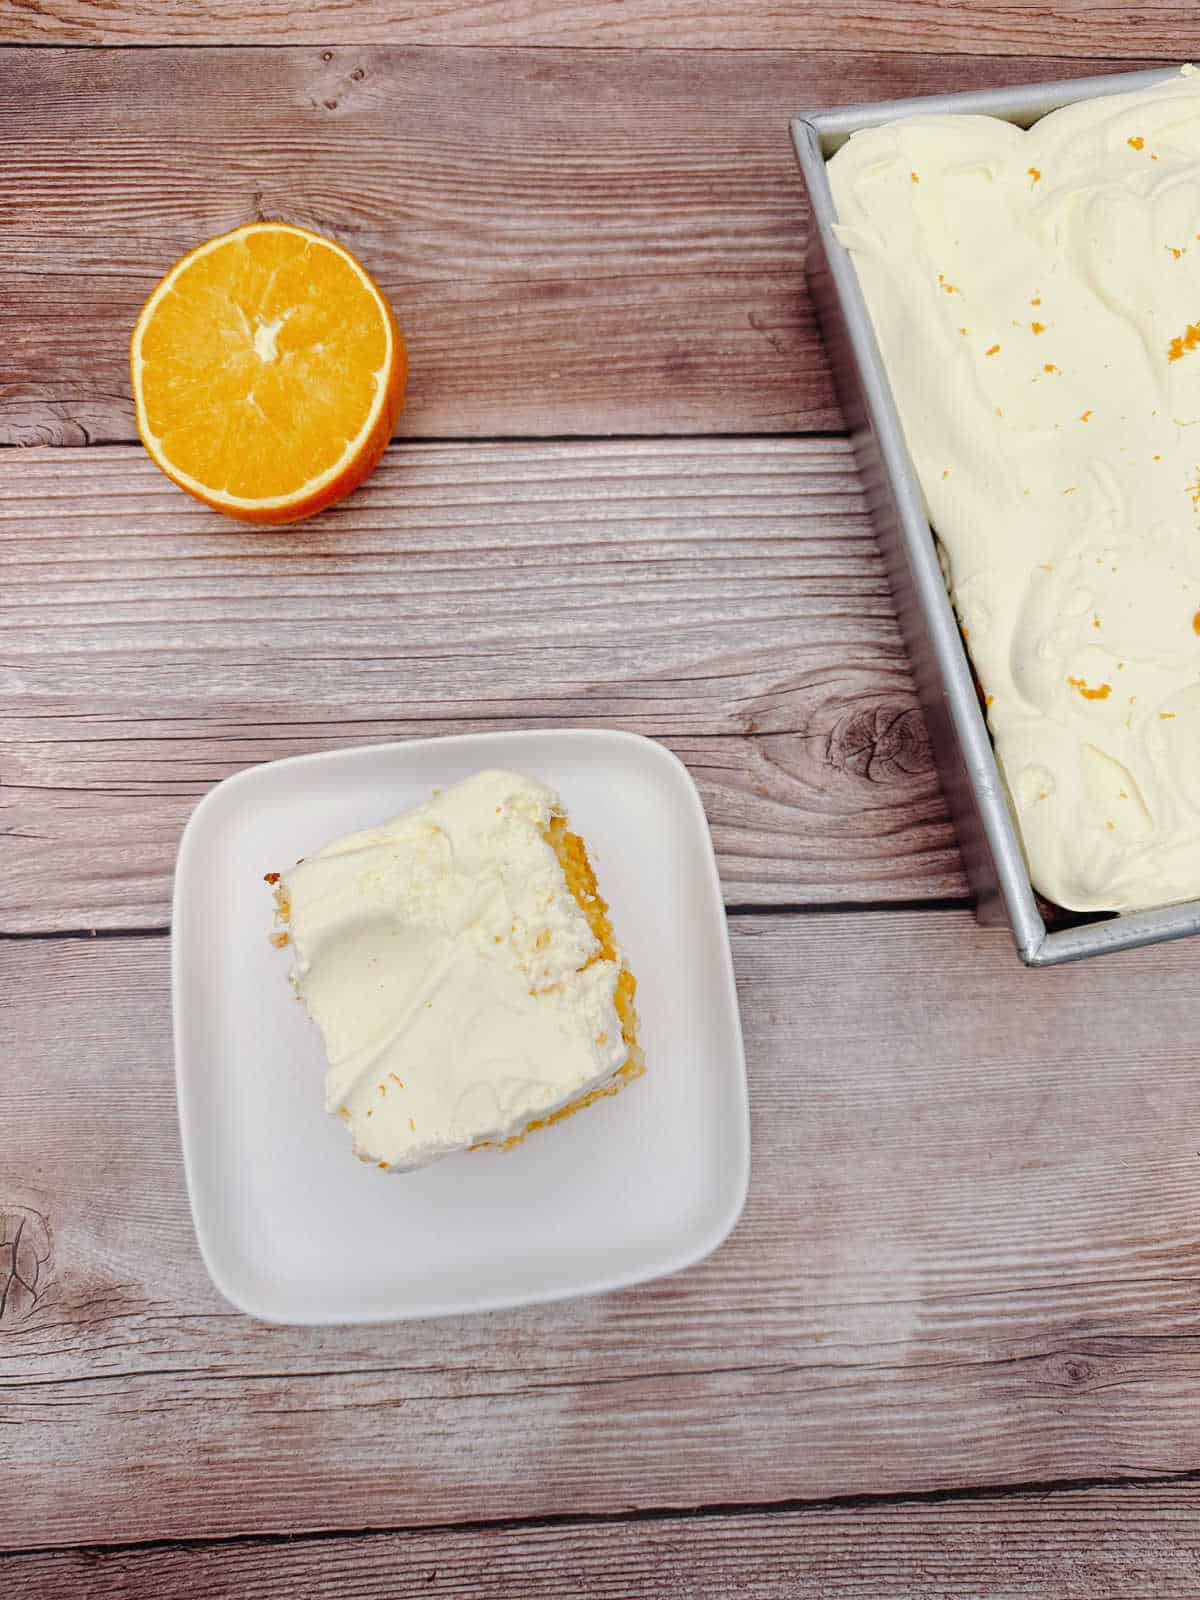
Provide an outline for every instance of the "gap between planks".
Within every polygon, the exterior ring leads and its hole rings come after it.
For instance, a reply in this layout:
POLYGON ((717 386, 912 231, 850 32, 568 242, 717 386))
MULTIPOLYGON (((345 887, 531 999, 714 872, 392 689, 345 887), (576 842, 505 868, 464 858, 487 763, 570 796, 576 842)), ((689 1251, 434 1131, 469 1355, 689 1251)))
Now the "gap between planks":
MULTIPOLYGON (((932 1508, 978 1505, 989 1508, 1036 1499, 1041 1506, 1056 1496, 1089 1497, 1122 1490, 1132 1497, 1166 1491, 1188 1491, 1200 1486, 1200 1469, 1159 1475, 1112 1476, 964 1487, 957 1489, 847 1495, 763 1502, 745 1501, 689 1506, 664 1506, 639 1510, 454 1521, 438 1524, 370 1525, 316 1529, 306 1533, 245 1533, 216 1538, 149 1539, 127 1542, 98 1540, 80 1544, 0 1550, 0 1576, 15 1557, 62 1557, 85 1552, 104 1558, 169 1553, 283 1549, 291 1551, 328 1544, 393 1540, 420 1536, 434 1542, 445 1537, 530 1535, 629 1529, 660 1524, 687 1526, 705 1522, 753 1521, 772 1518, 801 1522, 827 1513, 864 1512, 864 1520, 909 1508, 918 1515, 932 1508)), ((1184 1503, 1190 1507, 1200 1498, 1187 1494, 1184 1503)))
MULTIPOLYGON (((770 914, 776 916, 794 916, 908 914, 916 912, 937 912, 969 909, 972 903, 966 896, 959 898, 931 898, 911 901, 875 902, 799 903, 725 904, 725 917, 732 919, 770 914)), ((169 923, 155 926, 110 928, 68 928, 45 931, 0 932, 0 943, 39 941, 169 937, 172 931, 169 923)))

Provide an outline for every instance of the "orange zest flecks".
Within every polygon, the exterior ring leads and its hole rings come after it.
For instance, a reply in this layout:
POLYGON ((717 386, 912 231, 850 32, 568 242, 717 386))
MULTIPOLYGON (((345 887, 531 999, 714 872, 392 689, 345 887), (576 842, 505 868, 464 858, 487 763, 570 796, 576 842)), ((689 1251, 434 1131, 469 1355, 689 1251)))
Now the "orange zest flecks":
POLYGON ((918 174, 915 170, 910 172, 910 179, 913 184, 918 184, 920 180, 918 174))
POLYGON ((967 335, 969 331, 967 327, 959 327, 958 332, 959 330, 960 335, 967 335))
POLYGON ((1070 486, 1062 491, 1063 495, 1066 495, 1077 492, 1077 486, 1070 486))
POLYGON ((1030 305, 1036 307, 1040 306, 1042 302, 1040 296, 1031 298, 1030 305))
POLYGON ((1188 494, 1194 510, 1200 510, 1200 469, 1198 469, 1196 478, 1185 487, 1188 494))
POLYGON ((1089 687, 1085 679, 1069 676, 1065 679, 1068 685, 1076 689, 1084 699, 1095 701, 1107 699, 1111 692, 1111 685, 1105 682, 1095 688, 1089 687))
POLYGON ((992 346, 985 351, 985 355, 990 357, 996 354, 1000 351, 1001 346, 997 343, 992 346))
POLYGON ((990 708, 993 704, 995 698, 993 694, 987 694, 985 697, 985 705, 990 708))
POLYGON ((1160 712, 1159 716, 1161 720, 1174 720, 1177 714, 1170 712, 1160 712))
POLYGON ((1036 335, 1038 335, 1045 331, 1045 325, 1035 320, 1031 324, 1032 332, 1036 335))
POLYGON ((291 904, 286 885, 280 880, 280 873, 269 873, 264 875, 266 883, 272 884, 275 904, 274 919, 277 928, 269 936, 270 942, 277 950, 286 947, 290 942, 288 930, 291 914, 291 904))
POLYGON ((1185 250, 1174 246, 1168 245, 1163 248, 1168 250, 1173 259, 1177 260, 1181 258, 1185 250))
POLYGON ((1140 151, 1144 148, 1144 138, 1141 136, 1132 136, 1127 139, 1127 144, 1135 150, 1140 151))
POLYGON ((1156 454, 1151 458, 1155 461, 1161 461, 1161 454, 1156 454))
POLYGON ((1035 185, 1040 179, 1042 175, 1039 169, 1034 166, 1027 168, 1027 173, 1031 178, 1031 187, 1035 185))
POLYGON ((1188 325, 1183 335, 1171 339, 1168 349, 1168 361, 1173 362, 1180 360, 1185 354, 1194 350, 1200 345, 1200 323, 1193 323, 1188 325))
POLYGON ((1052 363, 1046 363, 1043 367, 1043 371, 1048 374, 1057 374, 1061 372, 1058 366, 1052 363))
POLYGON ((402 1089, 406 1088, 404 1082, 394 1073, 389 1073, 388 1076, 402 1089))
POLYGON ((948 294, 956 294, 961 292, 957 286, 947 281, 942 273, 939 272, 937 276, 939 286, 948 294))
POLYGON ((969 639, 970 635, 970 630, 969 626, 963 625, 961 629, 962 635, 964 639, 969 639))
POLYGON ((1194 613, 1192 620, 1193 631, 1198 635, 1200 635, 1200 610, 1194 613))
POLYGON ((1081 414, 1079 420, 1086 423, 1093 413, 1091 409, 1087 409, 1081 414))
POLYGON ((949 469, 944 469, 942 476, 943 480, 947 479, 950 474, 949 469))
POLYGON ((1110 830, 1114 830, 1115 826, 1114 822, 1109 819, 1106 823, 1106 828, 1110 830))

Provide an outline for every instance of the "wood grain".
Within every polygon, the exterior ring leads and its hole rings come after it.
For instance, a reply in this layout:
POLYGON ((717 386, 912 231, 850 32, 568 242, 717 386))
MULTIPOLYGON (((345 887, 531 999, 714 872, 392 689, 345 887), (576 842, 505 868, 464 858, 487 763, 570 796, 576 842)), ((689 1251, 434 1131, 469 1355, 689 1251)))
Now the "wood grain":
POLYGON ((249 530, 201 508, 167 482, 138 448, 0 454, 0 931, 165 926, 177 838, 193 805, 214 782, 247 764, 311 750, 471 729, 567 724, 622 727, 665 740, 688 764, 703 789, 730 904, 819 903, 964 895, 965 887, 848 449, 840 440, 394 447, 368 484, 343 507, 301 527, 273 533, 249 530))
MULTIPOLYGON (((281 217, 334 235, 361 255, 391 296, 411 343, 410 397, 399 430, 412 438, 835 431, 841 424, 802 275, 807 206, 788 140, 788 117, 807 107, 1084 72, 1086 64, 963 56, 386 48, 366 45, 272 50, 10 50, 0 53, 0 219, 0 442, 85 444, 135 438, 127 365, 128 335, 145 296, 170 263, 201 239, 258 217, 281 217)), ((303 26, 305 8, 288 5, 289 22, 303 26)))
POLYGON ((1193 7, 1168 0, 1143 0, 1137 7, 1115 7, 1107 0, 1034 0, 1018 7, 993 0, 875 0, 869 5, 843 0, 821 5, 708 4, 703 0, 657 0, 653 6, 592 0, 508 0, 481 5, 465 0, 443 0, 434 8, 394 0, 316 0, 298 9, 283 0, 261 0, 250 10, 239 0, 173 0, 168 8, 149 0, 6 0, 0 8, 0 40, 38 44, 327 43, 502 46, 659 48, 822 51, 951 52, 1042 58, 1055 55, 1102 59, 1155 52, 1180 61, 1200 54, 1200 27, 1193 7))
POLYGON ((0 1429, 7 1481, 22 1488, 0 1498, 3 1548, 605 1513, 1196 1471, 1200 1230, 1195 1202, 1200 1089, 1194 1058, 1195 956, 1169 945, 1035 975, 1020 969, 1004 936, 979 930, 965 911, 736 917, 732 935, 750 1062, 754 1170, 748 1210, 732 1239, 702 1266, 652 1286, 558 1306, 427 1324, 316 1330, 266 1328, 231 1312, 208 1284, 192 1238, 175 1130, 165 938, 0 941, 5 1056, 17 1062, 0 1127, 0 1208, 49 1239, 22 1267, 36 1294, 0 1319, 0 1429))
POLYGON ((446 1600, 515 1595, 527 1600, 582 1596, 658 1600, 796 1600, 799 1596, 838 1600, 948 1600, 987 1595, 988 1600, 1085 1600, 1136 1595, 1146 1600, 1173 1600, 1200 1588, 1200 1494, 1193 1483, 973 1497, 965 1500, 825 1507, 760 1514, 674 1517, 628 1522, 480 1528, 371 1534, 347 1538, 123 1550, 92 1549, 0 1558, 0 1577, 11 1600, 68 1593, 136 1600, 186 1593, 193 1600, 239 1595, 261 1600, 379 1595, 446 1600))

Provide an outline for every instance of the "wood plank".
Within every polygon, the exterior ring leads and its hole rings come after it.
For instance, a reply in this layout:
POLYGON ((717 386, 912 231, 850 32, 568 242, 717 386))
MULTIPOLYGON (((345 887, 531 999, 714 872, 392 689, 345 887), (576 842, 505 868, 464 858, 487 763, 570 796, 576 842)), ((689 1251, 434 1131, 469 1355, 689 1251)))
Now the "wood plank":
POLYGON ((1200 1228, 1195 1204, 1200 1091, 1194 1053, 1195 954, 1179 944, 1032 975, 1019 967, 1004 936, 978 930, 965 912, 741 916, 731 925, 750 1065, 754 1168, 748 1210, 730 1242, 682 1276, 602 1298, 439 1323, 321 1330, 267 1328, 230 1312, 207 1282, 191 1234, 175 1130, 165 938, 0 941, 0 1019, 13 1072, 0 1131, 0 1190, 11 1239, 19 1216, 29 1221, 23 1274, 39 1296, 11 1299, 0 1333, 0 1436, 10 1493, 0 1498, 0 1548, 314 1531, 719 1505, 1196 1471, 1200 1228))
POLYGON ((0 268, 0 442, 77 444, 135 438, 127 365, 127 338, 144 297, 167 266, 199 240, 260 216, 281 217, 333 234, 360 254, 391 296, 412 343, 411 390, 400 431, 411 438, 835 431, 840 421, 802 276, 806 204, 788 141, 787 118, 804 107, 1084 72, 1087 64, 964 56, 387 48, 365 45, 349 49, 0 51, 0 203, 5 246, 0 268))
POLYGON ((652 1596, 659 1600, 738 1595, 751 1600, 817 1595, 829 1600, 961 1600, 964 1595, 1000 1600, 1098 1600, 1136 1595, 1145 1600, 1176 1600, 1200 1584, 1200 1496, 1194 1483, 971 1497, 965 1500, 834 1506, 757 1514, 690 1516, 624 1522, 392 1532, 332 1538, 122 1550, 73 1550, 0 1558, 0 1579, 9 1598, 86 1593, 90 1600, 139 1600, 186 1593, 193 1600, 252 1594, 256 1600, 373 1595, 452 1597, 520 1596, 522 1600, 557 1600, 563 1596, 652 1596))
POLYGON ((271 533, 246 529, 201 508, 167 482, 138 448, 0 454, 0 846, 0 928, 10 931, 166 925, 175 846, 191 806, 216 780, 250 763, 311 750, 471 729, 560 724, 618 726, 664 739, 687 762, 703 789, 730 904, 897 900, 966 893, 883 576, 845 443, 805 441, 398 447, 351 502, 305 526, 271 533))
POLYGON ((932 52, 1102 59, 1151 52, 1182 61, 1200 54, 1200 24, 1192 7, 1169 0, 1144 0, 1135 8, 1115 8, 1106 0, 1074 0, 1069 7, 1052 0, 1032 0, 1018 7, 992 0, 947 4, 934 0, 876 0, 868 7, 846 0, 816 5, 711 4, 704 0, 656 0, 652 6, 597 0, 516 0, 480 5, 467 0, 443 0, 435 7, 414 7, 409 0, 314 0, 299 9, 282 0, 260 0, 251 11, 238 0, 173 0, 169 10, 150 0, 14 0, 0 9, 0 40, 36 44, 224 43, 297 44, 373 44, 842 51, 932 52))

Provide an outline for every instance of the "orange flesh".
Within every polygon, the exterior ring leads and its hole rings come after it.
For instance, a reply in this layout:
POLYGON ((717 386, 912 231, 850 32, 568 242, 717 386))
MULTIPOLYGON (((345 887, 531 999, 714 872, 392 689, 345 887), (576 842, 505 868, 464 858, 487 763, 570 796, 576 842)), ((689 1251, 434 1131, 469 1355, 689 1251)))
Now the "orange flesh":
POLYGON ((405 381, 403 344, 386 304, 341 247, 301 230, 267 227, 242 229, 195 252, 171 270, 168 290, 143 312, 135 338, 134 382, 140 398, 139 425, 146 445, 160 466, 186 488, 220 509, 262 520, 284 520, 339 497, 368 471, 394 426, 405 381), (369 436, 362 437, 374 413, 379 413, 369 436), (379 412, 380 388, 387 392, 379 412))

